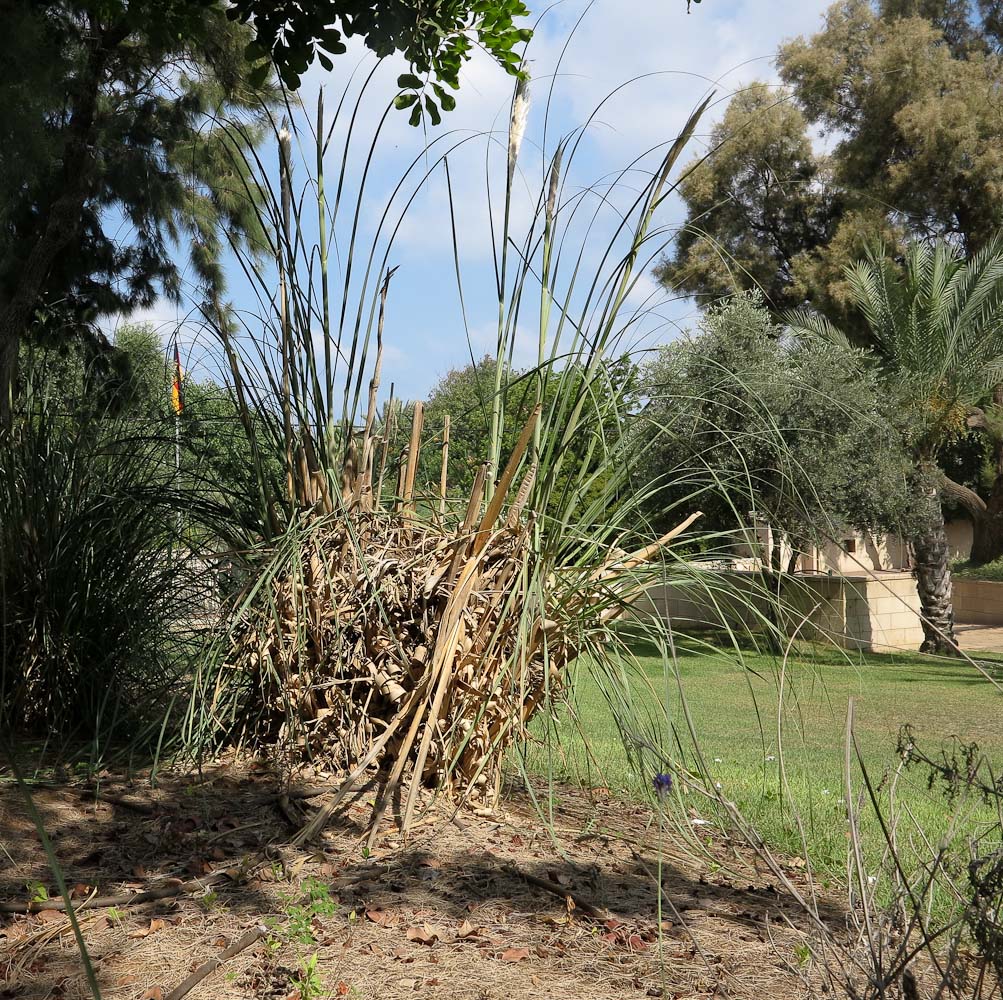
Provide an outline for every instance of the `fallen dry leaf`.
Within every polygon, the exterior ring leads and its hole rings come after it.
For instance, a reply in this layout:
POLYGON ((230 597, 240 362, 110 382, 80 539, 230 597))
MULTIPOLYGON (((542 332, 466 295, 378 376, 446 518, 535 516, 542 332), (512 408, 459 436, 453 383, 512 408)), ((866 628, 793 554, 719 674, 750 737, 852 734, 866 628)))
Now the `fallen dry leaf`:
POLYGON ((483 928, 473 925, 470 921, 464 920, 457 932, 457 939, 460 939, 477 936, 483 929, 483 928))
POLYGON ((145 938, 151 934, 162 929, 167 925, 165 919, 155 918, 150 920, 150 923, 148 927, 131 932, 128 936, 133 939, 145 938))
POLYGON ((385 911, 376 909, 368 909, 365 916, 371 921, 382 927, 386 928, 392 926, 393 920, 392 915, 385 911))
POLYGON ((64 912, 50 909, 38 911, 37 918, 40 922, 47 923, 57 922, 66 919, 64 912))
POLYGON ((501 953, 500 959, 507 962, 518 962, 530 958, 530 951, 525 948, 514 948, 507 949, 501 953))
POLYGON ((347 996, 350 992, 350 988, 346 982, 340 980, 336 987, 336 991, 339 996, 347 996))
POLYGON ((438 933, 428 925, 425 924, 421 926, 412 926, 407 929, 406 934, 407 939, 413 941, 430 946, 434 944, 438 939, 438 933))
POLYGON ((163 1000, 163 990, 157 985, 146 990, 142 995, 141 1000, 163 1000))

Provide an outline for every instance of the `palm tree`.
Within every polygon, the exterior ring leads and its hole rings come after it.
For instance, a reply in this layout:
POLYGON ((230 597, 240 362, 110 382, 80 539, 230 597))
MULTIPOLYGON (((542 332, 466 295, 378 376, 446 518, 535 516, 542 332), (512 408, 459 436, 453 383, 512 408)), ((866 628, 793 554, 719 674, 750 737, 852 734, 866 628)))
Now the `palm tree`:
MULTIPOLYGON (((958 249, 942 241, 910 244, 901 264, 875 249, 845 271, 851 298, 865 320, 871 339, 871 352, 889 391, 898 402, 902 428, 914 463, 918 517, 911 536, 924 629, 923 651, 957 656, 948 547, 941 501, 951 484, 938 467, 938 458, 945 445, 964 430, 977 405, 1003 381, 1003 239, 996 237, 968 261, 958 249)), ((790 318, 791 327, 845 340, 845 336, 819 315, 800 310, 790 318)))

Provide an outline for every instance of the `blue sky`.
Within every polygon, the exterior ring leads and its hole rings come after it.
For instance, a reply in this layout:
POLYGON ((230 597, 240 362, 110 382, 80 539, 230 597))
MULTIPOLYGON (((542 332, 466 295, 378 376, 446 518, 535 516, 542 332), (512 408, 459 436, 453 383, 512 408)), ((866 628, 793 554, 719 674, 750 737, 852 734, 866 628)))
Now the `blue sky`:
MULTIPOLYGON (((572 224, 565 246, 582 251, 583 273, 595 268, 616 224, 616 212, 628 203, 647 169, 658 162, 657 150, 639 161, 638 168, 610 190, 607 181, 644 152, 674 139, 693 107, 712 89, 718 96, 683 161, 703 149, 702 140, 732 92, 754 79, 775 80, 772 57, 780 41, 819 28, 825 0, 706 0, 687 15, 684 0, 564 0, 541 17, 528 52, 532 77, 530 108, 513 205, 513 231, 523 232, 558 140, 586 123, 596 107, 614 91, 585 131, 573 162, 565 170, 563 197, 569 202, 591 198, 599 210, 591 231, 572 224), (600 207, 598 191, 603 191, 610 207, 600 207)), ((374 154, 363 195, 360 245, 367 245, 395 184, 416 156, 422 168, 436 163, 435 153, 421 154, 428 142, 436 150, 460 145, 449 157, 467 325, 460 310, 444 171, 438 166, 406 212, 389 252, 389 263, 399 268, 393 280, 387 318, 383 384, 395 383, 398 396, 420 398, 450 369, 493 350, 497 311, 489 212, 498 227, 512 79, 480 53, 463 70, 456 108, 437 129, 411 129, 404 113, 390 112, 374 154), (487 162, 495 197, 489 200, 484 180, 487 162)), ((669 341, 695 319, 692 303, 663 296, 645 275, 633 293, 631 307, 644 308, 645 318, 629 334, 623 346, 637 349, 669 341)), ((350 150, 346 198, 355 196, 373 128, 396 91, 395 79, 407 67, 391 59, 380 66, 360 105, 358 133, 350 150)), ((313 68, 300 91, 305 113, 312 114, 320 87, 331 110, 353 72, 358 81, 375 63, 361 46, 353 46, 330 73, 313 68)), ((161 302, 136 318, 154 321, 165 335, 181 325, 183 343, 200 339, 184 308, 161 302)), ((238 268, 230 267, 229 297, 254 328, 253 312, 261 308, 238 268)), ((517 339, 516 364, 529 364, 535 359, 537 330, 531 317, 517 339)), ((330 196, 344 147, 344 131, 336 130, 324 164, 330 196)), ((334 289, 340 289, 338 267, 348 241, 347 212, 335 233, 331 251, 334 289)), ((683 215, 675 197, 664 204, 657 222, 668 237, 683 215)), ((188 353, 196 369, 207 361, 194 346, 188 353)), ((357 301, 360 283, 354 281, 350 297, 357 301)), ((531 2, 535 17, 547 8, 531 2)))

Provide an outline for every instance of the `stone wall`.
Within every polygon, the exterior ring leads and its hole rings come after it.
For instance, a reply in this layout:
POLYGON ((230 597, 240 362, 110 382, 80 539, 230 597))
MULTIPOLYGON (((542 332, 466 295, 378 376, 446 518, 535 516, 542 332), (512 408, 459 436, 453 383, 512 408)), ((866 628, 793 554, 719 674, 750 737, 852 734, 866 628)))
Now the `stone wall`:
POLYGON ((955 619, 957 623, 993 626, 1003 626, 1003 582, 983 581, 953 577, 953 598, 955 619))

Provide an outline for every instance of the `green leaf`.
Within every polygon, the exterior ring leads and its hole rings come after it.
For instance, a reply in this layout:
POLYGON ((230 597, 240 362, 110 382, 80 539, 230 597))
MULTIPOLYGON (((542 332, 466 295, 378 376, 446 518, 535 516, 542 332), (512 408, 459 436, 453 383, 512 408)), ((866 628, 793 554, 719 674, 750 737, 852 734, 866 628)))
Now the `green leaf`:
POLYGON ((268 61, 262 61, 249 72, 248 77, 248 81, 251 87, 255 89, 263 88, 268 78, 271 66, 268 61))
POLYGON ((394 106, 399 110, 403 110, 415 104, 418 99, 419 95, 413 92, 411 93, 401 94, 396 97, 394 101, 394 106))
POLYGON ((421 120, 422 114, 422 108, 420 103, 416 103, 409 118, 409 124, 414 127, 418 126, 421 120))
POLYGON ((398 87, 402 89, 412 89, 416 90, 421 89, 423 85, 421 80, 415 74, 403 74, 398 77, 397 82, 398 87))
POLYGON ((289 90, 296 90, 300 83, 300 75, 290 65, 286 64, 280 66, 279 70, 282 81, 289 90))
POLYGON ((438 126, 441 122, 441 115, 438 107, 432 97, 427 95, 425 98, 425 105, 434 126, 438 126))

